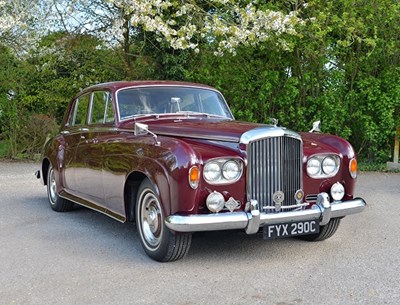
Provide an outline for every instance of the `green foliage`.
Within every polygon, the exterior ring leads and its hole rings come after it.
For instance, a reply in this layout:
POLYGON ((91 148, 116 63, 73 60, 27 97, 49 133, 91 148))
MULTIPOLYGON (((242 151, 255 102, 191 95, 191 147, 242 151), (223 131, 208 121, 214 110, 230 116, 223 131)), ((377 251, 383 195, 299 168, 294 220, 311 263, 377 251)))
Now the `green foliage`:
POLYGON ((225 95, 237 119, 261 122, 268 122, 269 116, 279 119, 280 124, 296 130, 309 130, 314 120, 321 120, 324 132, 337 134, 351 141, 362 159, 384 162, 390 158, 395 127, 400 125, 400 2, 393 0, 385 0, 372 2, 339 0, 332 1, 310 0, 305 7, 301 1, 270 1, 266 5, 274 9, 289 10, 302 7, 300 11, 301 16, 306 22, 297 29, 301 37, 290 37, 287 43, 291 46, 289 51, 277 50, 272 43, 256 49, 248 47, 237 50, 237 57, 228 55, 221 58, 212 57, 212 51, 198 55, 192 59, 191 69, 187 71, 186 77, 191 80, 203 82, 217 86, 225 95))
POLYGON ((19 128, 18 119, 18 104, 15 98, 15 93, 20 81, 21 68, 19 63, 10 50, 5 47, 0 46, 0 124, 0 131, 1 135, 0 139, 8 143, 3 145, 2 146, 2 154, 7 155, 11 152, 11 154, 17 154, 17 149, 15 142, 19 128))
POLYGON ((358 0, 336 0, 278 1, 266 1, 265 7, 286 12, 299 9, 299 15, 305 22, 297 27, 298 36, 283 35, 278 37, 272 35, 269 41, 256 47, 249 45, 236 49, 236 56, 227 53, 222 57, 214 56, 216 42, 205 39, 200 42, 202 52, 186 51, 176 51, 156 39, 156 35, 133 28, 122 45, 115 48, 105 47, 97 38, 87 35, 75 35, 59 32, 50 34, 41 41, 36 50, 23 59, 15 58, 10 50, 0 47, 0 129, 3 155, 16 156, 21 153, 29 155, 34 151, 18 143, 18 132, 23 128, 34 113, 43 114, 60 122, 67 103, 80 89, 95 83, 124 79, 157 79, 186 80, 205 83, 218 88, 225 96, 237 119, 255 122, 269 123, 271 117, 279 119, 279 124, 295 130, 305 131, 310 129, 313 121, 321 120, 323 131, 339 135, 349 140, 353 144, 361 159, 368 163, 383 163, 391 159, 395 127, 400 125, 400 2, 396 0, 364 1, 358 0), (6 96, 10 89, 16 94, 12 100, 6 96), (285 52, 278 46, 286 45, 285 52))
POLYGON ((112 50, 105 48, 99 40, 91 36, 85 35, 72 36, 64 33, 54 33, 44 38, 40 43, 38 49, 34 51, 25 60, 18 60, 12 56, 10 52, 1 52, 0 59, 1 66, 5 68, 0 75, 0 108, 1 112, 0 123, 3 141, 7 143, 2 156, 13 158, 22 157, 32 157, 35 153, 39 153, 47 135, 55 131, 53 121, 60 123, 69 100, 82 89, 90 85, 122 78, 124 70, 121 62, 112 50), (11 89, 14 94, 10 99, 7 94, 11 89))

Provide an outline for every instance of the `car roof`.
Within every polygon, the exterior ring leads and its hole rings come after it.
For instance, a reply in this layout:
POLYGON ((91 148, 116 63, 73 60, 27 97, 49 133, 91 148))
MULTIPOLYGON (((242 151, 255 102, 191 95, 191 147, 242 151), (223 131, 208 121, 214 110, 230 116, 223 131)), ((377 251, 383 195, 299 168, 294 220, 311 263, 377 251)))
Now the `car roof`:
POLYGON ((119 81, 103 83, 91 86, 83 90, 78 94, 80 95, 86 92, 96 90, 107 90, 116 91, 124 88, 128 88, 148 86, 182 86, 191 87, 204 88, 208 89, 217 90, 215 88, 202 84, 189 82, 177 81, 172 81, 150 80, 144 81, 119 81))

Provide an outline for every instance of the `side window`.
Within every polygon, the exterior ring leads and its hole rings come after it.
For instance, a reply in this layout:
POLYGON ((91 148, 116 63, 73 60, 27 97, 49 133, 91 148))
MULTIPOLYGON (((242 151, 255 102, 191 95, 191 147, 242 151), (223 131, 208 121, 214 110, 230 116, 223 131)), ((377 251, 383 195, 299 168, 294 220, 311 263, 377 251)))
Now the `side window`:
POLYGON ((90 98, 89 94, 82 96, 75 101, 74 109, 71 117, 69 121, 69 125, 71 126, 80 125, 84 125, 86 121, 87 110, 90 98))
POLYGON ((94 92, 92 97, 91 112, 90 124, 95 124, 114 123, 114 114, 111 95, 110 92, 99 91, 94 92))
POLYGON ((105 123, 114 123, 115 119, 115 113, 113 107, 112 93, 108 92, 106 94, 106 108, 105 119, 105 123))

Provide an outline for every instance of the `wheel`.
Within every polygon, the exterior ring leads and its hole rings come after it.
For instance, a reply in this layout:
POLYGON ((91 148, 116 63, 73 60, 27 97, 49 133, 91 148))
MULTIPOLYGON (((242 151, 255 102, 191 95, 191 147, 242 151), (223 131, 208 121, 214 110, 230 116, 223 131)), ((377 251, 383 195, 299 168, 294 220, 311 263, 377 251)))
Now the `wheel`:
POLYGON ((51 207, 54 211, 61 212, 65 212, 71 210, 73 207, 73 203, 65 199, 58 196, 57 191, 57 186, 55 176, 55 174, 52 166, 50 164, 50 166, 47 173, 47 189, 48 199, 51 207))
POLYGON ((314 234, 301 236, 297 237, 302 240, 311 241, 321 241, 329 238, 333 236, 337 230, 339 226, 341 218, 334 218, 329 221, 327 225, 321 226, 320 227, 320 232, 316 234, 314 234))
POLYGON ((137 230, 143 247, 148 256, 158 261, 164 262, 177 260, 185 256, 190 248, 192 235, 189 233, 183 233, 173 232, 168 229, 164 222, 165 217, 161 205, 160 200, 151 182, 146 178, 141 184, 138 191, 137 197, 135 214, 137 230))

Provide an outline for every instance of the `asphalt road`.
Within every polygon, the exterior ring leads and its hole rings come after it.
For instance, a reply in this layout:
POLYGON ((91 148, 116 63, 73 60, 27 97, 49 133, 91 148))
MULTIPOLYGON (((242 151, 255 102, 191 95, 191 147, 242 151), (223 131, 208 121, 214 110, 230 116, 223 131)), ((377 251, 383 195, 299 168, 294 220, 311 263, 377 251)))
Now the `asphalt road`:
POLYGON ((345 218, 335 236, 323 242, 312 243, 291 239, 264 241, 260 235, 248 236, 242 232, 203 233, 194 236, 190 253, 182 260, 171 263, 158 263, 148 258, 141 247, 134 224, 122 224, 103 215, 84 208, 77 208, 67 213, 54 213, 48 205, 45 189, 33 175, 39 165, 31 163, 0 163, 0 304, 171 304, 182 305, 205 304, 272 304, 276 305, 341 304, 360 304, 364 305, 399 304, 400 300, 400 174, 374 173, 361 173, 358 181, 357 194, 367 200, 368 206, 363 213, 345 218))

